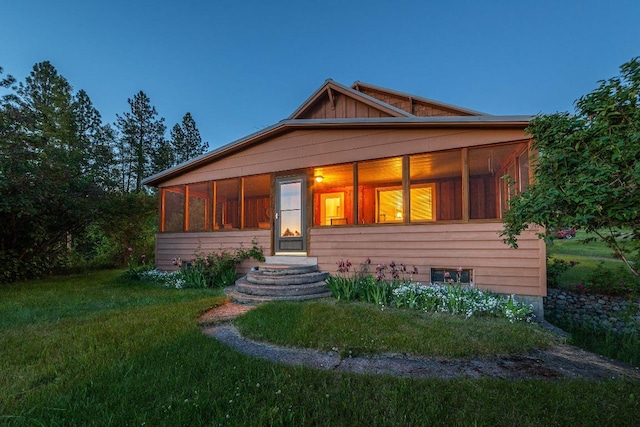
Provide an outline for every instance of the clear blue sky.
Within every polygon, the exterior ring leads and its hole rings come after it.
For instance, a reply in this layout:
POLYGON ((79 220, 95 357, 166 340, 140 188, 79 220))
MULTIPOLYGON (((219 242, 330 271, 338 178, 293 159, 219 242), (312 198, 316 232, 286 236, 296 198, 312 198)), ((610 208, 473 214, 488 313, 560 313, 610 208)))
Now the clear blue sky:
POLYGON ((329 77, 348 86, 357 80, 493 114, 530 114, 573 111, 573 100, 595 89, 598 80, 616 76, 621 64, 640 54, 640 0, 589 0, 405 1, 399 0, 251 1, 185 0, 181 1, 145 0, 25 0, 5 2, 0 11, 0 66, 22 82, 37 62, 49 60, 76 90, 85 89, 107 123, 114 123, 116 114, 130 110, 126 100, 142 89, 170 128, 190 110, 204 139, 214 148, 247 135, 287 117, 329 77))

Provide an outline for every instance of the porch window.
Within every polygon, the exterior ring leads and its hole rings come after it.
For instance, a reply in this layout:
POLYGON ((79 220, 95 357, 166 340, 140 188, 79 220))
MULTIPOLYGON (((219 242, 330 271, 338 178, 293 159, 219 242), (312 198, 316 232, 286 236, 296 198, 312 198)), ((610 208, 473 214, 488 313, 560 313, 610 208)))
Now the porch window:
POLYGON ((188 192, 188 206, 187 231, 207 231, 211 229, 211 219, 210 214, 212 207, 212 182, 203 182, 205 183, 190 184, 187 186, 188 192))
POLYGON ((271 209, 270 204, 271 184, 270 175, 259 175, 243 178, 243 228, 262 228, 267 229, 271 227, 271 209))
POLYGON ((518 156, 518 175, 519 191, 521 192, 526 191, 529 187, 529 182, 530 178, 529 174, 530 166, 529 158, 530 154, 527 148, 518 156))
MULTIPOLYGON (((514 143, 503 145, 486 147, 475 149, 469 149, 469 185, 470 207, 470 219, 492 219, 501 218, 503 212, 507 209, 508 201, 517 188, 518 183, 511 185, 510 180, 515 181, 519 178, 517 174, 517 160, 523 153, 527 152, 527 143, 514 143), (502 179, 505 175, 509 176, 511 180, 502 179)), ((520 173, 521 180, 525 173, 520 173)), ((528 183, 528 171, 527 173, 527 185, 528 183)))
POLYGON ((380 160, 363 162, 357 164, 358 186, 358 223, 363 224, 404 222, 404 207, 402 193, 403 162, 401 157, 396 157, 380 160))
POLYGON ((462 162, 460 149, 443 152, 410 156, 410 200, 411 222, 443 220, 462 220, 462 162))
POLYGON ((216 181, 215 227, 214 228, 218 230, 225 229, 238 229, 240 226, 239 204, 240 182, 239 178, 216 181))
POLYGON ((176 186, 167 187, 162 189, 162 206, 163 208, 161 212, 162 219, 161 224, 163 232, 180 232, 184 231, 185 210, 185 185, 178 185, 176 186))
POLYGON ((313 193, 314 195, 314 225, 319 226, 330 226, 354 224, 353 203, 353 164, 324 167, 314 169, 313 193))

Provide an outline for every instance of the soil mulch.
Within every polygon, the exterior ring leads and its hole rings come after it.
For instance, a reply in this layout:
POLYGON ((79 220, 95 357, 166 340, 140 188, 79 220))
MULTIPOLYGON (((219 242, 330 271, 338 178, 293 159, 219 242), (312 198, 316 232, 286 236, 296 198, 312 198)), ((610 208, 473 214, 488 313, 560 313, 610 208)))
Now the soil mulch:
POLYGON ((523 379, 546 379, 551 380, 574 379, 601 380, 622 379, 640 381, 640 369, 566 344, 559 344, 547 349, 539 349, 523 354, 516 354, 491 358, 435 358, 419 357, 403 354, 390 354, 359 356, 343 358, 336 352, 278 346, 268 343, 254 341, 241 336, 235 326, 229 321, 255 307, 228 302, 203 314, 199 320, 204 333, 246 355, 288 365, 302 366, 339 372, 378 375, 389 375, 398 377, 442 379, 470 378, 523 379))

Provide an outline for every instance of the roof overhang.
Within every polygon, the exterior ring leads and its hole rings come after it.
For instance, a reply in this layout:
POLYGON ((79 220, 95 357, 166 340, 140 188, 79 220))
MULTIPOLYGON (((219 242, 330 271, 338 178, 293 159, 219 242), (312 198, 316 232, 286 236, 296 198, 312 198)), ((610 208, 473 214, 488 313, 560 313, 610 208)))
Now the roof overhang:
POLYGON ((277 136, 296 130, 321 129, 351 129, 374 128, 400 129, 447 128, 491 128, 495 129, 516 128, 525 129, 528 125, 533 116, 487 116, 392 117, 386 118, 331 119, 287 119, 195 158, 146 178, 142 183, 149 186, 157 186, 163 182, 187 172, 233 154, 277 136))

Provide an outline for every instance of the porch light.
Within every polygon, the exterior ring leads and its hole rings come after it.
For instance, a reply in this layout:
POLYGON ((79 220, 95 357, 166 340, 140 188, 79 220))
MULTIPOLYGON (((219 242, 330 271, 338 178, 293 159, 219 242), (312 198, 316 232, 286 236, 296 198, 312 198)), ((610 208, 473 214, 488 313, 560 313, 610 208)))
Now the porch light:
POLYGON ((324 177, 322 175, 318 175, 316 176, 315 177, 315 181, 319 183, 323 182, 324 177))

